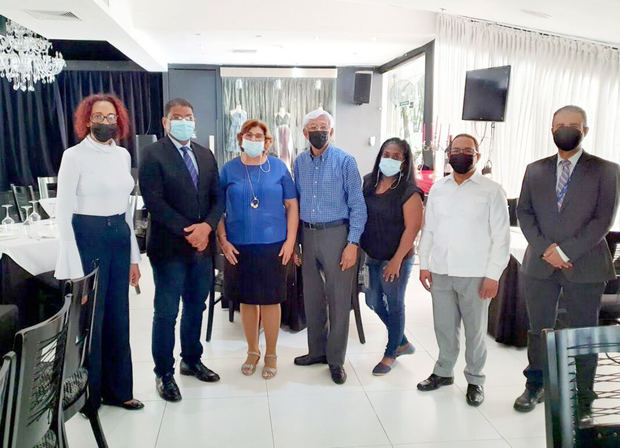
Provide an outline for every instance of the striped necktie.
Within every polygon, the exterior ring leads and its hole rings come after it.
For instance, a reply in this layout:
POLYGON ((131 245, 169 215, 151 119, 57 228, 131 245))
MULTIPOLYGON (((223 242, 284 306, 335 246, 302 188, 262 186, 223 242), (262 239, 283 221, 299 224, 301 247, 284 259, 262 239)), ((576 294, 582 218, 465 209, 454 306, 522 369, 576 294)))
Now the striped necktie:
POLYGON ((183 160, 190 175, 192 179, 194 185, 197 190, 198 184, 198 173, 189 153, 190 149, 191 148, 184 146, 180 148, 183 153, 183 160))
POLYGON ((557 201, 558 210, 560 210, 567 190, 570 177, 570 170, 571 162, 568 160, 564 160, 559 163, 562 169, 556 189, 557 201))

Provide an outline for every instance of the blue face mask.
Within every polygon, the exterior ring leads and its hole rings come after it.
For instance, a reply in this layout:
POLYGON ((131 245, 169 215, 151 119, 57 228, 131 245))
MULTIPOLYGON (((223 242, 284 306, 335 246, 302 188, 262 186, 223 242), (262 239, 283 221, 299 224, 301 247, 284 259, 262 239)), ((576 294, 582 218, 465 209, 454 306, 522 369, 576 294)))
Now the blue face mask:
POLYGON ((383 157, 380 161, 379 165, 379 169, 381 173, 388 177, 394 176, 400 172, 401 166, 403 162, 389 158, 383 157))
POLYGON ((191 121, 181 120, 170 120, 170 133, 174 138, 180 142, 184 142, 189 140, 193 136, 195 128, 195 122, 191 121))
POLYGON ((257 157, 263 153, 264 149, 264 141, 251 141, 244 138, 242 142, 242 147, 246 154, 250 157, 257 157))

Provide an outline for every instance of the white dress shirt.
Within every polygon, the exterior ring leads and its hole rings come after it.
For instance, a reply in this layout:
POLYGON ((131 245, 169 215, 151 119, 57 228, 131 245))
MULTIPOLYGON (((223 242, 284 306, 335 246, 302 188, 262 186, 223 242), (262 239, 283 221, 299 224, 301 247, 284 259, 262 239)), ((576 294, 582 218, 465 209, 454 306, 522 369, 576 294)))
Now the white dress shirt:
POLYGON ((509 218, 506 195, 500 185, 477 172, 459 186, 456 182, 453 174, 437 181, 430 190, 425 211, 425 220, 418 250, 420 259, 420 269, 429 270, 433 273, 458 277, 484 277, 498 281, 509 260, 510 238, 509 218))
POLYGON ((168 137, 174 145, 181 156, 182 160, 183 158, 183 152, 182 147, 186 147, 189 148, 188 155, 189 153, 190 158, 192 161, 197 173, 199 173, 199 170, 196 158, 192 148, 191 147, 191 141, 186 145, 182 144, 172 137, 173 136, 168 135, 168 137))
MULTIPOLYGON (((566 160, 570 161, 569 170, 569 182, 577 163, 583 152, 583 148, 580 148, 579 151, 572 156, 566 160)), ((561 163, 564 159, 558 156, 557 161, 556 189, 557 193, 557 188, 560 180, 561 174, 563 169, 561 163)), ((564 262, 568 262, 570 259, 562 250, 558 245, 556 249, 558 253, 564 262)))
POLYGON ((72 218, 74 214, 98 216, 108 216, 124 214, 131 233, 131 263, 139 263, 140 253, 134 231, 129 198, 134 186, 134 181, 131 175, 131 157, 126 149, 115 144, 100 144, 88 136, 78 144, 64 151, 58 175, 56 210, 56 216, 60 241, 55 273, 57 279, 75 279, 84 275, 72 224, 72 218))

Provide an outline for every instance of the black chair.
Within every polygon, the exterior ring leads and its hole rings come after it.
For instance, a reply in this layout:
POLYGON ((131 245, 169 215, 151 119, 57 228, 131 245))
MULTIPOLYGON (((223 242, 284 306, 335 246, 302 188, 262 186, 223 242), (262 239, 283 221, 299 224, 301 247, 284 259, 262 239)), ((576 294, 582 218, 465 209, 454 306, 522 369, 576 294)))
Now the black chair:
POLYGON ((609 281, 603 294, 601 304, 599 319, 601 325, 616 325, 620 324, 620 247, 620 232, 609 232, 606 238, 614 262, 614 266, 616 270, 616 279, 609 281))
POLYGON ((15 349, 17 361, 17 369, 15 398, 16 402, 11 429, 11 448, 33 448, 62 447, 62 384, 69 311, 72 297, 67 296, 59 312, 46 321, 18 332, 15 339, 15 349))
POLYGON ((512 199, 507 199, 508 204, 509 218, 511 227, 517 227, 519 226, 518 221, 516 207, 517 209, 518 199, 516 198, 512 199))
POLYGON ((65 293, 72 297, 69 315, 68 334, 64 366, 62 411, 63 411, 63 439, 66 447, 68 444, 64 430, 64 423, 70 419, 79 412, 83 412, 89 419, 98 447, 108 447, 101 425, 97 409, 88 405, 89 390, 88 385, 87 357, 90 350, 94 312, 96 307, 98 276, 98 267, 89 274, 79 279, 65 282, 65 293))
POLYGON ((24 186, 17 186, 11 183, 11 188, 17 208, 18 213, 22 222, 26 220, 26 212, 22 207, 31 205, 29 201, 33 201, 36 200, 35 194, 32 185, 24 186))
POLYGON ((13 348, 13 340, 18 329, 19 317, 18 307, 13 304, 0 304, 0 354, 8 353, 13 348))
POLYGON ((570 448, 579 448, 616 447, 620 446, 620 408, 617 404, 618 392, 618 384, 620 380, 620 326, 602 326, 594 327, 543 331, 546 360, 544 368, 545 406, 547 447, 570 448), (579 403, 580 395, 576 385, 576 356, 598 355, 598 364, 594 384, 595 399, 591 405, 590 417, 583 414, 583 405, 579 403))
MULTIPOLYGON (((0 191, 0 206, 5 205, 13 205, 9 209, 9 216, 13 218, 16 222, 20 222, 21 220, 17 204, 15 201, 15 197, 11 189, 6 191, 0 191)), ((6 210, 4 207, 0 210, 1 214, 0 221, 5 218, 6 214, 6 210)))
POLYGON ((14 392, 15 370, 16 358, 15 353, 12 351, 3 356, 3 362, 0 368, 0 448, 9 448, 11 429, 11 418, 13 410, 14 400, 14 392))
POLYGON ((354 314, 358 335, 361 344, 365 344, 366 341, 363 326, 360 307, 359 296, 360 293, 365 292, 365 288, 363 276, 361 274, 365 263, 366 255, 360 248, 359 253, 357 267, 357 274, 354 279, 352 290, 352 297, 351 303, 354 314))
MULTIPOLYGON (((213 275, 213 279, 209 295, 208 304, 208 317, 207 324, 206 341, 210 342, 212 336, 214 312, 216 304, 224 301, 224 274, 225 258, 220 249, 219 243, 217 243, 216 248, 217 254, 213 255, 212 261, 214 269, 213 275), (215 296, 219 292, 220 296, 217 300, 215 296)), ((229 321, 233 323, 234 319, 235 304, 228 302, 229 317, 229 321)))

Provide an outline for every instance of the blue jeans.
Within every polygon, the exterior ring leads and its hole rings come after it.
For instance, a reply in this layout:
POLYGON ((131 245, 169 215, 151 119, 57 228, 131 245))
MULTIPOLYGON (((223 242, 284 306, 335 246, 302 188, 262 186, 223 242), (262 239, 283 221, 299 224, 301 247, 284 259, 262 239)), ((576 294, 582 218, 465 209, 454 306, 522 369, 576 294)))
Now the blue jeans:
POLYGON ((379 317, 386 326, 388 331, 388 341, 384 355, 385 357, 396 358, 397 347, 407 344, 408 340, 404 334, 405 322, 405 307, 404 300, 406 287, 413 265, 413 256, 402 261, 398 279, 389 283, 383 279, 383 270, 388 262, 367 257, 367 264, 369 268, 369 287, 366 293, 366 303, 379 317))
POLYGON ((155 290, 153 327, 152 334, 152 353, 155 365, 155 374, 160 377, 174 374, 174 360, 173 353, 175 342, 175 326, 181 298, 183 302, 180 333, 181 345, 181 358, 188 364, 192 365, 199 362, 203 351, 200 339, 203 312, 206 307, 205 303, 211 288, 213 273, 212 261, 210 257, 201 257, 197 260, 188 261, 180 260, 169 260, 152 262, 155 290))

